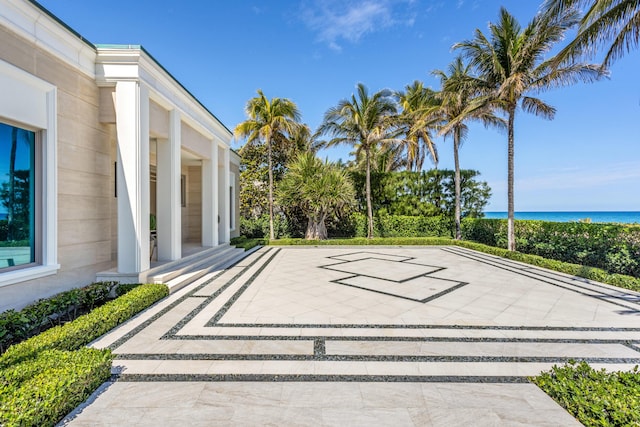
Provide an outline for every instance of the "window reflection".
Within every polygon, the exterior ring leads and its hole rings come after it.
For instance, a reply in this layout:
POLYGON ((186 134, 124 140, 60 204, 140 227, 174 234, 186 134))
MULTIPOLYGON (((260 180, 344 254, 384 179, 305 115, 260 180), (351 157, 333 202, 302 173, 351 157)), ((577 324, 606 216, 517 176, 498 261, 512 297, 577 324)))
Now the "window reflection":
POLYGON ((35 262, 35 208, 34 204, 35 196, 35 132, 6 124, 0 122, 0 269, 10 268, 28 264, 35 262))

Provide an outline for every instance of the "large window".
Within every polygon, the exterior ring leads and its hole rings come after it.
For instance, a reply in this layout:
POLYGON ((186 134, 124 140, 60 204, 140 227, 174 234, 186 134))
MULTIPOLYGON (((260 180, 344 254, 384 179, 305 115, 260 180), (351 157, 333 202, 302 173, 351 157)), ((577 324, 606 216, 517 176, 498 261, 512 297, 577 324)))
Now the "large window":
POLYGON ((36 136, 35 132, 0 122, 0 270, 13 269, 36 262, 36 208, 35 204, 36 190, 35 166, 36 160, 36 136))

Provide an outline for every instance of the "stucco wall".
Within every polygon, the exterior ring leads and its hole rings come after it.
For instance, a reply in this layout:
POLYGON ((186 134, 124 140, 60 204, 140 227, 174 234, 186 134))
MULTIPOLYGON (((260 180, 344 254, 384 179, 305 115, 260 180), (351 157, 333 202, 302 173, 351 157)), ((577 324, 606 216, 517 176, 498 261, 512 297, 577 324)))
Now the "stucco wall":
POLYGON ((5 61, 57 87, 58 177, 58 261, 61 267, 57 275, 0 287, 0 311, 25 305, 37 298, 45 297, 70 288, 89 283, 94 279, 96 272, 110 268, 113 260, 112 231, 113 221, 111 216, 114 190, 112 137, 110 127, 100 124, 98 117, 99 90, 93 79, 59 60, 34 44, 5 28, 0 26, 0 59, 5 61))

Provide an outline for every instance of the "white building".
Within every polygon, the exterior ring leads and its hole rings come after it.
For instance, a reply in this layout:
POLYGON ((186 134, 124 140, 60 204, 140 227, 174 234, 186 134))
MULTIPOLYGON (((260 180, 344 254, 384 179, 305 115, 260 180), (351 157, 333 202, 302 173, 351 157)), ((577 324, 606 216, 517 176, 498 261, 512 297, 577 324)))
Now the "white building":
POLYGON ((92 45, 35 2, 24 0, 0 0, 0 310, 19 308, 35 300, 100 279, 134 282, 170 279, 169 270, 185 267, 185 262, 209 264, 225 256, 223 248, 239 232, 238 201, 239 158, 230 148, 232 133, 141 46, 92 45), (151 222, 157 222, 157 239, 152 239, 151 222))

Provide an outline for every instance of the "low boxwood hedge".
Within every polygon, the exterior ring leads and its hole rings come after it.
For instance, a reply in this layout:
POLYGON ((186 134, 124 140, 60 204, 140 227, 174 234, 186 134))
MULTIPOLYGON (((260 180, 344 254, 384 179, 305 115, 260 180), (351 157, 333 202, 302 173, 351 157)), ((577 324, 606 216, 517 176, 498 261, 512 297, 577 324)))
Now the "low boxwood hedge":
POLYGON ((101 384, 109 379, 111 371, 112 355, 110 350, 102 350, 83 348, 76 351, 47 350, 40 353, 34 358, 14 365, 0 371, 0 426, 52 426, 81 403, 101 384))
POLYGON ((39 300, 18 311, 10 310, 0 313, 0 353, 4 352, 8 347, 40 333, 50 328, 73 320, 79 316, 121 295, 140 285, 138 284, 121 284, 111 281, 92 283, 84 287, 72 289, 58 294, 48 298, 39 300))
POLYGON ((526 254, 464 240, 457 240, 441 237, 424 237, 398 238, 374 238, 370 239, 364 238, 334 239, 323 240, 283 239, 269 241, 269 245, 275 246, 294 245, 315 246, 338 245, 380 245, 399 246, 422 245, 428 246, 433 245, 443 246, 454 245, 505 258, 592 280, 635 291, 640 291, 640 278, 618 274, 612 274, 600 269, 586 266, 547 259, 540 256, 526 254))
POLYGON ((49 349, 68 350, 75 350, 97 338, 152 304, 168 295, 168 289, 166 285, 158 284, 145 284, 137 287, 128 293, 95 309, 89 313, 63 325, 54 327, 40 334, 18 344, 11 346, 5 353, 0 356, 0 369, 33 357, 39 352, 49 349))
POLYGON ((248 238, 244 236, 240 236, 231 239, 230 244, 236 247, 245 249, 245 251, 257 246, 266 244, 266 240, 259 238, 248 238))
POLYGON ((585 362, 567 364, 563 366, 555 366, 550 370, 530 379, 536 384, 559 404, 586 426, 640 426, 640 373, 637 366, 630 372, 608 372, 604 370, 596 371, 585 362))

